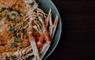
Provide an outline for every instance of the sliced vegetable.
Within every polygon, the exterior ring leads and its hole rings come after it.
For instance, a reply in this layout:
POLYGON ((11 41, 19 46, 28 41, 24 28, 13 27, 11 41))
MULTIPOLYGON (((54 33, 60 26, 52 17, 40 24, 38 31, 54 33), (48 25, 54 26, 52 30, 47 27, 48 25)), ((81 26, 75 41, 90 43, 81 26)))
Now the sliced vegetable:
POLYGON ((12 48, 16 48, 17 46, 15 42, 11 44, 11 46, 12 48))

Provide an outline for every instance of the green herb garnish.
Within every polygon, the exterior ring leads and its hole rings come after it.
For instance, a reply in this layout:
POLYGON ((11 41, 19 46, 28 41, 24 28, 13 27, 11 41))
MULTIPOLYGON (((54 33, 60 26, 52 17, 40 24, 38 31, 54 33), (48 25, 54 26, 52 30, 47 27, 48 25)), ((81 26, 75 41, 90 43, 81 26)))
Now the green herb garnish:
POLYGON ((16 31, 15 27, 11 27, 9 30, 10 32, 15 33, 16 31))
POLYGON ((5 10, 7 9, 5 8, 0 8, 0 12, 4 11, 5 10))

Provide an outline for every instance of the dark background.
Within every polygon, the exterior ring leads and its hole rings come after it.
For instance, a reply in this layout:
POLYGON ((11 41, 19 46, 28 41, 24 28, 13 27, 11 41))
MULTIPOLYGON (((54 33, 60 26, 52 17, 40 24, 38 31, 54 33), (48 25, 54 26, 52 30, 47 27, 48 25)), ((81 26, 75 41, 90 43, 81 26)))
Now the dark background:
POLYGON ((63 27, 62 34, 60 42, 58 46, 54 52, 47 60, 77 60, 88 59, 90 60, 95 59, 95 40, 94 42, 95 38, 95 1, 79 1, 63 0, 53 0, 53 1, 57 7, 60 13, 62 19, 63 27))

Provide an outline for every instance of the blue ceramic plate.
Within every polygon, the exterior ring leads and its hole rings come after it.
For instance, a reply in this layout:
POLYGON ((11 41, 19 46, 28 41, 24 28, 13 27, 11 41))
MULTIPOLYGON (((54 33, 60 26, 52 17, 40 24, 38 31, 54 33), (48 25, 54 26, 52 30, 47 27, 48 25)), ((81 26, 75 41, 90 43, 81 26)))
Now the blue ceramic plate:
MULTIPOLYGON (((50 56, 53 51, 54 51, 58 44, 61 36, 62 26, 61 18, 60 17, 59 13, 57 9, 51 0, 38 0, 39 6, 39 7, 45 11, 47 14, 50 8, 52 10, 53 18, 56 17, 57 14, 59 17, 59 21, 57 29, 55 33, 55 35, 52 42, 51 46, 46 54, 43 59, 44 60, 49 56, 50 56)), ((29 58, 29 60, 30 60, 30 59, 29 58)))

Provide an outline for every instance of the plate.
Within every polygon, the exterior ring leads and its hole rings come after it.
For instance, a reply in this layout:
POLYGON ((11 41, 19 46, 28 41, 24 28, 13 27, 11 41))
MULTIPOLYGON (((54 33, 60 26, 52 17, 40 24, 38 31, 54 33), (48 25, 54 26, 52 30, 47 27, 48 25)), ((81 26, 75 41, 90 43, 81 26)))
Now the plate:
MULTIPOLYGON (((52 43, 48 51, 44 57, 43 60, 46 60, 53 52, 57 46, 60 40, 61 35, 62 31, 62 24, 60 15, 58 11, 58 10, 54 4, 51 0, 40 0, 36 1, 38 2, 40 8, 46 12, 47 14, 50 9, 52 10, 52 12, 53 16, 52 14, 53 18, 57 16, 55 15, 59 16, 59 21, 57 29, 55 33, 55 35, 53 39, 52 43)), ((30 58, 29 60, 31 60, 30 58)))

